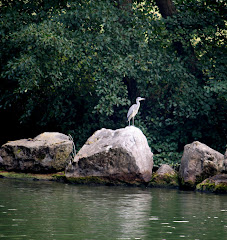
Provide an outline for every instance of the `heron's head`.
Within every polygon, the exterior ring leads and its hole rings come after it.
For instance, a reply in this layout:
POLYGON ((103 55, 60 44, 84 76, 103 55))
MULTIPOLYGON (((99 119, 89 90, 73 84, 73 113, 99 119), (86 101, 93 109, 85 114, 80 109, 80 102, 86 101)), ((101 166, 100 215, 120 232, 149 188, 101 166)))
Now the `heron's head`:
POLYGON ((143 100, 145 100, 145 98, 137 97, 136 100, 136 102, 143 100))

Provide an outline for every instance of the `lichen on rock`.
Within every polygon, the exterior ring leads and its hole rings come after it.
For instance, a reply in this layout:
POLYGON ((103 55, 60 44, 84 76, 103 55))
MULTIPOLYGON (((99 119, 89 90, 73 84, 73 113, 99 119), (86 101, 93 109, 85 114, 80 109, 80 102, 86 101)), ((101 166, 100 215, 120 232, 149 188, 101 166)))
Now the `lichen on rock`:
POLYGON ((196 189, 199 191, 204 192, 221 193, 227 193, 227 174, 219 174, 204 180, 204 181, 196 186, 196 189))
POLYGON ((71 157, 70 156, 73 147, 72 143, 66 135, 60 133, 52 132, 46 132, 39 135, 33 139, 23 139, 9 142, 3 145, 0 149, 0 155, 2 160, 0 162, 0 167, 8 171, 14 171, 44 173, 52 172, 56 172, 64 170, 66 166, 69 162, 71 157))
POLYGON ((156 171, 158 172, 153 173, 152 178, 148 186, 155 187, 173 188, 177 188, 179 186, 178 181, 178 175, 176 171, 173 168, 166 164, 164 164, 156 171))

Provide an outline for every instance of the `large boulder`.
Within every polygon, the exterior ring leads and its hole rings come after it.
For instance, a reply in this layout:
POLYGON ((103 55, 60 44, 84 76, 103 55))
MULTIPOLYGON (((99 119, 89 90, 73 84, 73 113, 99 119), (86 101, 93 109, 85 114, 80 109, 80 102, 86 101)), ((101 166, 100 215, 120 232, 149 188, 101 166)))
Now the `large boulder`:
POLYGON ((106 129, 102 129, 95 132, 87 141, 75 157, 73 162, 70 163, 66 169, 66 177, 70 180, 83 179, 85 180, 92 177, 92 180, 97 179, 100 181, 100 179, 115 182, 138 183, 150 181, 152 175, 153 161, 153 154, 150 149, 146 138, 140 129, 133 126, 130 126, 125 128, 116 130, 106 129))
POLYGON ((195 188, 196 184, 201 182, 205 179, 211 176, 213 176, 221 172, 223 168, 224 156, 224 155, 216 151, 204 144, 197 141, 196 141, 191 144, 186 145, 184 148, 184 152, 182 157, 181 162, 179 173, 180 176, 182 181, 181 182, 182 186, 190 188, 195 188))
POLYGON ((63 134, 55 132, 46 132, 39 135, 33 139, 23 139, 9 142, 3 145, 0 149, 0 155, 2 158, 0 161, 0 166, 6 170, 9 171, 34 172, 44 173, 51 172, 56 172, 64 170, 66 166, 69 162, 71 158, 71 154, 73 147, 72 141, 69 138, 69 137, 63 134))

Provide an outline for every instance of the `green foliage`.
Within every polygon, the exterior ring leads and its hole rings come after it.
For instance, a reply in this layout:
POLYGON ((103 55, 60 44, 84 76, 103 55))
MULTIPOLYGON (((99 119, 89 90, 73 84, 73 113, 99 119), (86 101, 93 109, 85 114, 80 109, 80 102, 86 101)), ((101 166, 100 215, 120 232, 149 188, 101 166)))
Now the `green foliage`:
POLYGON ((99 128, 117 128, 126 126, 126 116, 128 108, 137 96, 145 97, 146 101, 142 103, 135 122, 147 137, 150 146, 155 155, 155 166, 163 163, 178 164, 184 145, 197 139, 220 151, 224 151, 226 143, 227 84, 226 79, 226 49, 224 43, 226 33, 225 5, 223 1, 214 2, 209 0, 197 1, 182 0, 176 2, 177 14, 166 19, 159 17, 154 2, 142 4, 143 1, 135 1, 132 11, 126 11, 118 8, 115 1, 42 1, 2 1, 2 8, 0 36, 1 42, 0 63, 0 108, 9 119, 14 112, 14 124, 38 133, 43 130, 50 131, 60 131, 73 136, 77 151, 92 133, 99 128), (174 48, 179 41, 182 45, 182 54, 174 48))

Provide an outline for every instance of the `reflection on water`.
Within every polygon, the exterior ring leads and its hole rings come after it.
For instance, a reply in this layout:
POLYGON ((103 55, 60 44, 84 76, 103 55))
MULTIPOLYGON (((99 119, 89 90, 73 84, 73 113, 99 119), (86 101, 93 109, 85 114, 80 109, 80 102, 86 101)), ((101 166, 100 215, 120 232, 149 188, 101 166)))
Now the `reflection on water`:
POLYGON ((0 179, 0 239, 25 240, 31 240, 46 239, 51 240, 84 239, 88 240, 97 239, 101 240, 116 239, 158 239, 162 240, 181 239, 215 239, 227 239, 227 195, 202 194, 193 192, 185 192, 176 190, 158 189, 125 188, 121 187, 87 186, 79 186, 63 184, 51 182, 40 182, 0 179))

